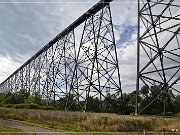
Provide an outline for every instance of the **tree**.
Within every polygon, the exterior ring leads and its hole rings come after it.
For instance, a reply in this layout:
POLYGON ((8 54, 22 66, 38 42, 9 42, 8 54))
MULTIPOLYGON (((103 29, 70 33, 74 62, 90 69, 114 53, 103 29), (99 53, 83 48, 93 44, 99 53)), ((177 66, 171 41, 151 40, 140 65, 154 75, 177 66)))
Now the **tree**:
POLYGON ((149 93, 149 87, 147 86, 143 86, 140 91, 140 94, 145 98, 147 98, 149 93))
POLYGON ((32 103, 39 104, 40 106, 41 102, 41 96, 39 92, 34 92, 31 96, 30 95, 26 101, 28 103, 32 103))
POLYGON ((135 108, 134 104, 131 104, 130 100, 131 102, 131 96, 128 94, 124 93, 123 96, 123 104, 124 114, 129 114, 134 112, 135 108))
POLYGON ((19 91, 15 93, 15 97, 17 102, 17 104, 25 103, 25 102, 28 98, 30 96, 26 89, 20 89, 19 91))
POLYGON ((88 108, 87 106, 87 111, 94 112, 100 112, 101 110, 100 105, 100 101, 97 97, 93 98, 91 95, 88 99, 88 106, 87 104, 88 108))
POLYGON ((172 110, 171 111, 175 113, 179 113, 180 111, 180 95, 179 95, 175 96, 175 97, 172 103, 172 110))
POLYGON ((11 93, 9 92, 3 96, 4 98, 2 100, 2 104, 16 104, 17 102, 16 98, 14 93, 11 93))

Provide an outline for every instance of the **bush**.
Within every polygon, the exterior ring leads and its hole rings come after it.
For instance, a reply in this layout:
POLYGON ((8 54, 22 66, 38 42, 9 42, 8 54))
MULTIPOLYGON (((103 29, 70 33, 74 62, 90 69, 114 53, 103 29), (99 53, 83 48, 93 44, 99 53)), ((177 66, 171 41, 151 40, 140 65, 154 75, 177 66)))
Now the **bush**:
POLYGON ((13 108, 18 109, 40 109, 41 107, 37 104, 16 104, 18 105, 14 105, 13 108))
POLYGON ((175 115, 175 116, 180 118, 180 112, 175 115))
POLYGON ((46 105, 41 106, 37 104, 32 103, 30 104, 6 104, 1 106, 7 108, 22 109, 35 109, 50 110, 55 110, 55 107, 46 105))
POLYGON ((40 107, 42 108, 40 109, 47 110, 55 110, 55 107, 51 106, 44 105, 40 107))
POLYGON ((40 109, 41 108, 40 105, 36 104, 29 104, 26 109, 40 109))
POLYGON ((166 116, 173 116, 173 112, 166 112, 166 116))
POLYGON ((135 116, 135 113, 133 112, 129 114, 132 116, 135 116))
MULTIPOLYGON (((173 112, 166 112, 166 116, 173 116, 174 115, 173 112)), ((158 114, 158 116, 164 116, 164 112, 160 112, 162 113, 158 114)))
POLYGON ((8 108, 13 108, 14 105, 12 104, 4 104, 3 107, 8 108))

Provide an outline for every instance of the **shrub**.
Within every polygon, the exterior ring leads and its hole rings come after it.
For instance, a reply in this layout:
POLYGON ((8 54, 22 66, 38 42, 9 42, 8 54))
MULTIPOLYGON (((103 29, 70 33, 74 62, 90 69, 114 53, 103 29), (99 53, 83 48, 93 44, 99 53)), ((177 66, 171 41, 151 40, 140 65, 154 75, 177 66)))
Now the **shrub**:
POLYGON ((14 104, 4 104, 3 107, 8 108, 13 108, 14 104))
POLYGON ((12 107, 15 109, 21 109, 19 108, 24 109, 25 108, 25 104, 17 104, 12 107))
POLYGON ((180 112, 175 115, 175 116, 180 118, 180 112))
POLYGON ((47 110, 55 110, 55 107, 51 106, 44 105, 40 107, 42 108, 40 109, 47 110))
POLYGON ((18 109, 40 109, 40 106, 36 104, 17 104, 16 106, 15 104, 13 108, 18 109))
MULTIPOLYGON (((174 115, 173 112, 166 112, 166 116, 173 116, 174 115)), ((158 114, 158 116, 164 116, 164 112, 160 112, 162 113, 158 114)))
POLYGON ((173 116, 173 112, 166 112, 166 116, 173 116))
POLYGON ((28 108, 25 109, 40 109, 41 108, 40 105, 36 104, 30 104, 29 103, 28 108))

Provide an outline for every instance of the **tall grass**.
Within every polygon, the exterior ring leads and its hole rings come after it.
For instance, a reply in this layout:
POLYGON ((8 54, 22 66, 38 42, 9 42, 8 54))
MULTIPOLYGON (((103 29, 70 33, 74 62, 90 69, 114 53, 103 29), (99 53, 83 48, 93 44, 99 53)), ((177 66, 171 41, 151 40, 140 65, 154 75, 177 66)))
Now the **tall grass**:
POLYGON ((162 131, 163 127, 166 131, 170 131, 172 128, 180 130, 180 118, 166 118, 154 116, 135 116, 119 115, 115 114, 99 113, 94 113, 72 112, 67 112, 51 110, 42 110, 22 109, 0 108, 0 117, 13 119, 31 122, 35 123, 49 126, 49 127, 53 125, 53 127, 59 129, 69 131, 109 131, 115 132, 122 131, 144 131, 142 130, 151 131, 162 131))

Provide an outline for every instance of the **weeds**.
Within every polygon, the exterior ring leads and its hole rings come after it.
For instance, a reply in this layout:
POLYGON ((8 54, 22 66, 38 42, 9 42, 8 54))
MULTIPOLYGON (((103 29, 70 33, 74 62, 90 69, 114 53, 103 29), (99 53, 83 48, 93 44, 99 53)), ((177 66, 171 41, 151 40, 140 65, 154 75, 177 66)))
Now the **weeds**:
POLYGON ((162 131, 163 127, 167 131, 171 131, 172 128, 179 129, 180 129, 180 118, 166 118, 155 116, 132 116, 112 114, 100 113, 93 113, 73 112, 69 112, 50 110, 44 110, 22 109, 0 108, 0 117, 26 121, 42 125, 48 127, 54 128, 63 131, 61 130, 68 131, 94 131, 113 132, 136 131, 136 132, 145 130, 148 131, 162 131))

